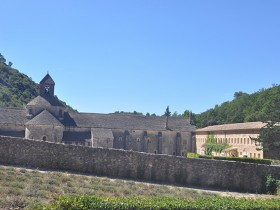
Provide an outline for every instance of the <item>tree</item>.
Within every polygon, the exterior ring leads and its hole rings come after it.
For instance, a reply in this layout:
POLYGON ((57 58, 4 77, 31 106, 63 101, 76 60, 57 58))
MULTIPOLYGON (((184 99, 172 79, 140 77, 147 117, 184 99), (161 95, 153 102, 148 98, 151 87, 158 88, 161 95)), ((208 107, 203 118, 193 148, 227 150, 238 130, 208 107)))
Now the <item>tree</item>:
POLYGON ((236 92, 234 94, 234 99, 238 99, 239 98, 244 94, 246 94, 244 92, 240 91, 236 92))
POLYGON ((277 122, 274 122, 270 121, 272 122, 267 122, 266 126, 262 127, 260 131, 260 135, 256 138, 250 138, 256 142, 256 147, 257 145, 259 150, 263 150, 265 152, 269 152, 272 150, 279 150, 280 148, 280 126, 275 123, 277 122))
POLYGON ((0 63, 1 63, 5 64, 6 62, 6 60, 2 54, 0 52, 0 63))
POLYGON ((12 62, 8 62, 8 64, 10 67, 14 64, 12 62))
POLYGON ((205 146, 204 144, 205 149, 205 153, 206 155, 210 155, 211 157, 212 153, 212 152, 216 152, 220 153, 225 149, 229 148, 231 146, 227 143, 223 142, 217 142, 217 138, 212 134, 211 134, 207 136, 205 146))
POLYGON ((169 106, 167 106, 166 110, 164 115, 167 117, 170 117, 171 116, 171 112, 169 110, 169 106))
POLYGON ((172 117, 178 117, 178 114, 176 110, 172 115, 172 117))

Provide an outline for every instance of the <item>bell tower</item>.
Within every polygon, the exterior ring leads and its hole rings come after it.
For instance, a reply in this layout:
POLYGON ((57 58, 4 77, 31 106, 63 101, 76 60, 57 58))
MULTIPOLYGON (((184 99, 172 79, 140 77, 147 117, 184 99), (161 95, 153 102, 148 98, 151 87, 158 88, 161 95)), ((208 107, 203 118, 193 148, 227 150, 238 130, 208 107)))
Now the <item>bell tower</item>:
POLYGON ((53 97, 54 95, 54 89, 55 83, 49 74, 47 72, 47 75, 41 80, 40 85, 40 96, 45 97, 53 97))

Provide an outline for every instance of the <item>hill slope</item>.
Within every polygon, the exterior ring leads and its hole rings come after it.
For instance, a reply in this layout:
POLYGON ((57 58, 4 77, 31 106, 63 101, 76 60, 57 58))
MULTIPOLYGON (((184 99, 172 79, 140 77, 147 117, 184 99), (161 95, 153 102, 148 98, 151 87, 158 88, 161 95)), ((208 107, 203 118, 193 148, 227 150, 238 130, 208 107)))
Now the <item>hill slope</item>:
POLYGON ((229 102, 225 102, 220 105, 216 105, 215 107, 204 112, 203 113, 194 115, 194 121, 197 127, 204 127, 210 125, 232 123, 237 123, 259 121, 265 121, 269 120, 280 121, 280 84, 267 89, 262 89, 256 93, 250 94, 245 93, 241 92, 236 92, 234 95, 234 100, 229 102))
MULTIPOLYGON (((13 68, 5 63, 3 59, 0 59, 0 107, 16 107, 21 108, 34 98, 39 95, 39 84, 36 83, 30 78, 26 75, 13 68)), ((65 104, 67 103, 61 101, 67 108, 70 111, 76 111, 71 107, 65 104)), ((0 57, 4 58, 3 57, 0 53, 0 57)))

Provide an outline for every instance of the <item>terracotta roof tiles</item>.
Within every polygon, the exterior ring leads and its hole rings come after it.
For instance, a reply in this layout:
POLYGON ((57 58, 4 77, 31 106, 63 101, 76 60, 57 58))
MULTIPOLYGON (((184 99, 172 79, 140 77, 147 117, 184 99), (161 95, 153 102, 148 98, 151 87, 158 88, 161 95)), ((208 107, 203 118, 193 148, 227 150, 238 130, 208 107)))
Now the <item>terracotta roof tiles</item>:
POLYGON ((247 122, 243 123, 228 124, 218 125, 210 126, 203 128, 195 130, 198 132, 217 131, 232 130, 240 130, 255 129, 259 129, 265 126, 266 124, 262 122, 247 122))

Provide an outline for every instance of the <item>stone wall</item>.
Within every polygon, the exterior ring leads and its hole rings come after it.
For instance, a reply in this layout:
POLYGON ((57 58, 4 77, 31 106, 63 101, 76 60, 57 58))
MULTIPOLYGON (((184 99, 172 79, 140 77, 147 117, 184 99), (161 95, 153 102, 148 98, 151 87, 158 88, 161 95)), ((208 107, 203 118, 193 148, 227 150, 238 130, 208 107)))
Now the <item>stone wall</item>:
POLYGON ((261 192, 265 176, 269 174, 280 179, 280 167, 225 161, 194 159, 190 159, 182 157, 165 155, 159 155, 129 151, 113 149, 95 148, 86 147, 71 145, 66 145, 55 143, 0 136, 0 163, 48 169, 71 171, 121 178, 126 178, 136 180, 143 180, 163 183, 178 184, 188 186, 193 186, 214 187, 231 190, 250 192, 261 192))
POLYGON ((157 154, 162 154, 175 155, 180 156, 189 153, 187 152, 192 152, 196 151, 192 149, 192 132, 161 131, 149 130, 143 131, 145 130, 128 130, 112 129, 113 135, 114 137, 113 148, 129 150, 157 154))

